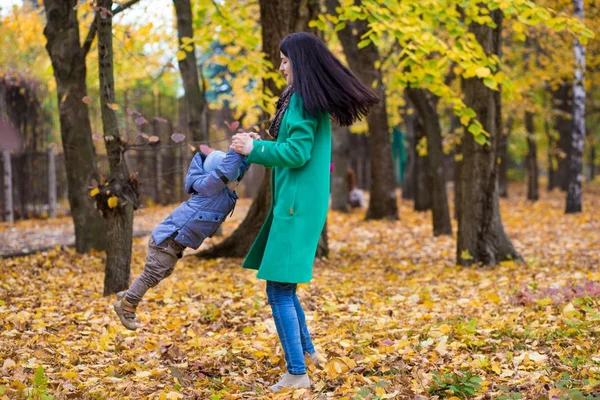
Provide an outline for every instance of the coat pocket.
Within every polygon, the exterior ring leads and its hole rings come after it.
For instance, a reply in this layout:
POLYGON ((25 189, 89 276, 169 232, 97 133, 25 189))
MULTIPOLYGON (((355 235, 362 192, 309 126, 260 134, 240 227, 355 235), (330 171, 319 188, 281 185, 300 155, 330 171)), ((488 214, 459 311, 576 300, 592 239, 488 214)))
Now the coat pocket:
POLYGON ((277 200, 274 209, 274 214, 279 217, 290 218, 295 216, 297 212, 296 196, 298 188, 297 183, 297 176, 292 173, 288 173, 276 183, 280 187, 277 200))
POLYGON ((226 218, 226 215, 218 212, 201 211, 195 216, 194 220, 195 230, 198 232, 202 233, 202 236, 207 237, 212 237, 218 228, 226 218))

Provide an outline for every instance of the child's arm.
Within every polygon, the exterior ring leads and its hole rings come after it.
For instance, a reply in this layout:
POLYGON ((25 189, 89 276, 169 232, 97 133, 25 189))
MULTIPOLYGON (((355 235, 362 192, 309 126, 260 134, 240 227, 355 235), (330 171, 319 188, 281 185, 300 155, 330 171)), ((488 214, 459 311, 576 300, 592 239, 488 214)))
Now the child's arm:
POLYGON ((226 156, 217 168, 202 179, 197 179, 193 184, 193 190, 202 196, 209 197, 223 190, 230 181, 236 174, 243 162, 245 157, 232 150, 228 150, 226 156))
MULTIPOLYGON (((247 156, 245 156, 242 163, 240 167, 240 175, 238 179, 240 181, 242 180, 247 171, 250 167, 250 164, 247 156)), ((251 138, 255 140, 261 140, 261 138, 259 134, 255 132, 250 132, 248 133, 251 138)))
POLYGON ((243 160, 240 167, 240 174, 238 179, 240 182, 243 178, 245 174, 250 167, 250 163, 247 160, 248 157, 247 156, 243 156, 243 160))
POLYGON ((191 162, 186 175, 185 184, 185 189, 186 193, 190 194, 194 193, 194 184, 203 174, 201 167, 202 163, 200 154, 196 154, 193 158, 191 162))

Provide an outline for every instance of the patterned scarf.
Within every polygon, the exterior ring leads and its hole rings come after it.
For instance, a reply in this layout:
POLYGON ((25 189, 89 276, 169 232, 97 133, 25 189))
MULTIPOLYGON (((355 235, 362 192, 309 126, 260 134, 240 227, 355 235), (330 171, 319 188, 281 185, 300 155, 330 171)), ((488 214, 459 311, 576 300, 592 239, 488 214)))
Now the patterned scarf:
POLYGON ((276 112, 275 116, 270 125, 269 131, 269 135, 276 139, 277 139, 281 123, 286 110, 293 93, 294 93, 292 86, 288 86, 283 92, 280 97, 276 103, 276 112))

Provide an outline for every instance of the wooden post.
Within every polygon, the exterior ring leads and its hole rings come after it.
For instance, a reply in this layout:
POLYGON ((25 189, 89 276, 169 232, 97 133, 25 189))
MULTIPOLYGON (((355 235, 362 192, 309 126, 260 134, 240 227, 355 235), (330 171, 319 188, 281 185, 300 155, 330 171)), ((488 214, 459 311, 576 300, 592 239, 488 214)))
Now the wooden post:
POLYGON ((55 155, 51 147, 48 151, 48 193, 49 213, 49 217, 56 218, 57 210, 57 196, 56 173, 56 166, 55 155))
POLYGON ((10 150, 3 150, 4 181, 5 212, 5 222, 14 222, 13 198, 12 197, 12 178, 11 159, 10 150))

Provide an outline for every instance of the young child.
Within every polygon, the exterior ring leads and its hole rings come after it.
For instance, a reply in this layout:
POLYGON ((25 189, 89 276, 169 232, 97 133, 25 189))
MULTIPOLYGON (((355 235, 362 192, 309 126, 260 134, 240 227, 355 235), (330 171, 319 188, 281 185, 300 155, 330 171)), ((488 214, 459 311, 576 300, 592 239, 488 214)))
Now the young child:
MULTIPOLYGON (((155 286, 171 274, 178 259, 182 257, 183 252, 186 247, 197 249, 206 238, 212 236, 228 215, 233 212, 238 195, 228 187, 229 182, 240 181, 249 167, 245 157, 231 150, 226 154, 221 151, 211 149, 207 146, 201 146, 201 152, 196 154, 192 160, 185 181, 185 189, 192 196, 177 208, 161 223, 155 228, 149 241, 149 247, 143 272, 138 276, 127 290, 117 293, 117 300, 113 307, 126 329, 134 330, 138 328, 139 321, 135 309, 148 289, 155 286)), ((260 138, 258 134, 252 133, 249 136, 260 138)))

